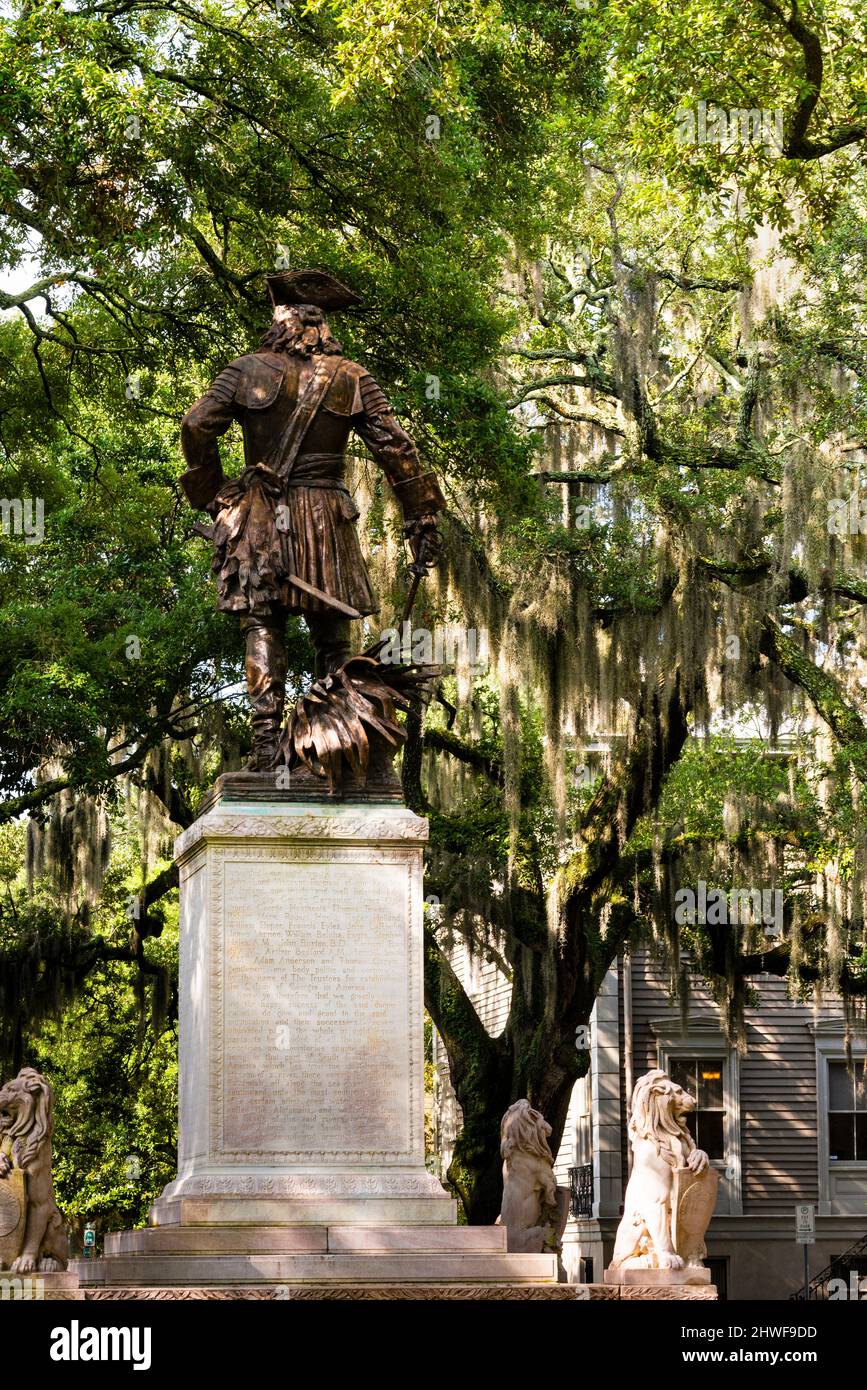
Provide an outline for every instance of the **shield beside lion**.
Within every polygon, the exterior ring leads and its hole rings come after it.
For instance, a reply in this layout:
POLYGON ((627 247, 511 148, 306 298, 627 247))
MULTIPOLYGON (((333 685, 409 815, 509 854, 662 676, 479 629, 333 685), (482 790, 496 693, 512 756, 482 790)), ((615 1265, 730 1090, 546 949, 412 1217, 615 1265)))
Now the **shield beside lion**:
POLYGON ((26 1220, 26 1174, 19 1169, 14 1169, 4 1178, 0 1179, 0 1270, 9 1269, 21 1253, 24 1240, 26 1220))
POLYGON ((718 1172, 709 1166, 697 1173, 685 1166, 674 1169, 671 1207, 672 1211, 672 1240, 676 1253, 683 1259, 686 1266, 700 1266, 706 1254, 704 1236, 715 1208, 718 1184, 718 1172))

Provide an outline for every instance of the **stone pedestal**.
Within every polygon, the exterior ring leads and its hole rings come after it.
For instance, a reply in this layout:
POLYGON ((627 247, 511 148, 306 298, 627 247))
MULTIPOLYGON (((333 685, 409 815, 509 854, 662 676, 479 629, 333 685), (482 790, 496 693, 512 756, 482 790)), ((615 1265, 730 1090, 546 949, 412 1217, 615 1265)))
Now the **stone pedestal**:
POLYGON ((226 1214, 249 1221, 281 1212, 314 1222, 381 1219, 389 1213, 400 1221, 447 1220, 445 1192, 424 1167, 421 966, 422 849, 427 824, 400 806, 271 803, 220 803, 179 838, 176 849, 182 883, 179 1175, 153 1207, 153 1224, 173 1224, 184 1218, 185 1205, 192 1221, 226 1214))
POLYGON ((609 1267, 603 1273, 604 1284, 618 1285, 665 1286, 694 1285, 706 1285, 711 1283, 710 1270, 704 1267, 690 1267, 678 1269, 661 1269, 619 1268, 613 1269, 609 1267))
POLYGON ((583 1286, 588 1292, 587 1296, 593 1300, 618 1301, 716 1301, 718 1297, 717 1287, 709 1283, 668 1283, 643 1281, 645 1282, 608 1282, 583 1286))
POLYGON ((718 1296, 716 1287, 712 1284, 710 1270, 703 1266, 686 1266, 680 1269, 607 1268, 603 1274, 604 1289, 610 1290, 613 1296, 621 1299, 642 1300, 678 1300, 701 1299, 715 1300, 718 1296))
POLYGON ((502 1228, 457 1228, 455 1204, 424 1166, 422 854, 428 824, 395 802, 296 801, 274 792, 269 800, 218 797, 176 843, 181 901, 180 1024, 180 1131, 178 1175, 151 1208, 149 1229, 107 1236, 104 1259, 79 1264, 82 1282, 133 1286, 284 1285, 473 1281, 548 1283, 556 1280, 555 1256, 507 1256, 502 1228))

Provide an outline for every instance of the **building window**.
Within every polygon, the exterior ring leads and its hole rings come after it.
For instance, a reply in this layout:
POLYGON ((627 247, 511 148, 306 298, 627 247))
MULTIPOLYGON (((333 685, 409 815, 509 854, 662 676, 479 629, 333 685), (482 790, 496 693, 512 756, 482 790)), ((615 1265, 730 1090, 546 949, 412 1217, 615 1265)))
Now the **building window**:
POLYGON ((852 1072, 844 1061, 828 1061, 828 1124, 829 1158, 836 1161, 855 1160, 867 1161, 867 1080, 862 1062, 858 1063, 852 1072))
POLYGON ((725 1155, 724 1058, 671 1057, 669 1061, 669 1076, 696 1099, 696 1110, 686 1118, 687 1126, 698 1148, 704 1150, 710 1159, 723 1160, 725 1155))
POLYGON ((573 1092, 576 1109, 574 1163, 579 1166, 592 1165, 593 1157, 590 1074, 578 1079, 573 1092))
POLYGON ((862 1040, 853 1040, 848 1065, 844 1021, 838 1018, 816 1020, 814 1027, 817 1055, 817 1102, 819 1181, 819 1214, 849 1215, 863 1217, 867 1203, 867 1077, 864 1070, 867 1050, 862 1040))

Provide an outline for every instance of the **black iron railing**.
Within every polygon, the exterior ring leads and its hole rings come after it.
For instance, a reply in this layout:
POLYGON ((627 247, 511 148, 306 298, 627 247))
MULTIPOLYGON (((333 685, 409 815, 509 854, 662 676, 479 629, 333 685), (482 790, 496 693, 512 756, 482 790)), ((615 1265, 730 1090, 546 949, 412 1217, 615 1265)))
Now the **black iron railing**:
POLYGON ((575 1218, 590 1218, 593 1214, 593 1168, 591 1164, 569 1168, 570 1190, 570 1207, 571 1215, 575 1218))
POLYGON ((842 1280, 848 1288, 850 1281, 849 1277, 851 1270, 863 1275, 863 1267, 867 1262, 867 1234, 842 1254, 836 1257, 819 1273, 812 1279, 806 1289, 802 1287, 795 1293, 790 1296, 792 1300, 811 1300, 822 1301, 829 1299, 829 1284, 831 1280, 842 1280))

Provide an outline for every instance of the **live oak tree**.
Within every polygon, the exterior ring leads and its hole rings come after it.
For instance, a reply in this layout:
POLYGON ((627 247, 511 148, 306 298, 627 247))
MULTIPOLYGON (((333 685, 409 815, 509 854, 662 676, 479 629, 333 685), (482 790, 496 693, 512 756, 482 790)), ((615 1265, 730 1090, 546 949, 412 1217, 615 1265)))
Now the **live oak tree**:
MULTIPOLYGON (((3 177, 0 183, 0 349, 4 367, 0 415, 4 509, 0 565, 0 815, 10 827, 29 815, 26 874, 15 838, 2 904, 2 1046, 9 1066, 41 1057, 46 1028, 64 1019, 70 1090, 84 1043, 78 1010, 84 990, 110 1027, 103 981, 149 1004, 152 1032, 173 1024, 176 876, 169 859, 172 832, 191 821, 204 786, 247 751, 236 630, 214 611, 208 559, 177 489, 179 416, 226 360, 255 345, 267 322, 261 279, 275 265, 325 264, 363 292, 368 311, 339 325, 347 352, 366 361, 395 399, 433 465, 492 504, 527 489, 527 447, 512 429, 491 372, 509 318, 489 291, 499 272, 507 225, 533 227, 543 120, 555 88, 581 90, 575 60, 554 30, 527 28, 519 43, 477 43, 451 84, 461 106, 444 141, 430 119, 436 76, 422 64, 405 72, 399 88, 342 93, 339 19, 304 7, 27 3, 1 23, 3 177), (44 532, 25 530, 14 508, 44 503, 44 532)), ((369 531, 395 553, 396 522, 374 497, 369 531)), ((142 1072, 104 1068, 131 1106, 137 1104, 142 1072)), ((291 657, 296 680, 308 667, 309 649, 299 627, 291 657)), ((383 587, 385 605, 398 601, 401 572, 383 587)), ((237 441, 228 449, 228 468, 238 463, 237 441)))
POLYGON ((500 368, 515 415, 544 441, 537 477, 556 497, 553 515, 528 512, 520 535, 475 517, 488 542, 475 569, 460 552, 440 602, 443 612, 456 597, 496 648, 499 699, 492 719, 480 697, 457 717, 471 737, 430 723, 422 743, 503 791, 498 798, 426 767, 444 813, 435 826, 432 884, 444 902, 429 933, 427 1004, 444 1039, 463 1121, 449 1175, 472 1219, 492 1219, 499 1197, 498 1116, 516 1096, 528 1094, 560 1136, 573 1083, 588 1062, 576 1042, 607 968, 643 927, 670 963, 673 984, 687 985, 679 960, 686 949, 705 972, 731 1035, 738 1038, 747 980, 759 969, 788 974, 795 990, 823 980, 842 990, 851 1008, 864 991, 864 859, 859 820, 865 765, 861 471, 863 455, 863 179, 858 162, 864 108, 848 9, 824 7, 823 40, 835 56, 833 83, 819 94, 818 38, 796 11, 608 5, 595 10, 587 31, 619 57, 602 101, 561 115, 547 163, 544 255, 511 259, 506 291, 524 312, 500 368), (785 927, 778 939, 709 922, 679 931, 671 913, 676 886, 701 877, 730 886, 772 882, 784 891, 785 927), (764 739, 784 722, 833 736, 793 751, 784 778, 712 745, 708 763, 686 750, 689 731, 709 734, 716 715, 739 729, 754 723, 764 739), (491 1038, 441 948, 461 934, 512 977, 511 1008, 502 1035, 491 1038), (619 737, 625 753, 572 815, 562 784, 571 756, 600 726, 619 737), (685 147, 681 108, 698 98, 727 107, 728 135, 709 148, 685 147), (775 149, 741 122, 740 112, 779 106, 782 140, 775 149), (541 710, 548 778, 528 748, 521 699, 541 710), (716 87, 707 78, 719 66, 720 22, 727 55, 716 87))
MULTIPOLYGON (((447 560, 413 615, 417 627, 481 633, 491 664, 481 675, 460 658, 422 727, 411 721, 402 770, 407 801, 431 816, 425 1001, 445 1045, 464 1121, 449 1176, 471 1221, 492 1220, 499 1206, 498 1121, 510 1101, 527 1094, 561 1135, 571 1088, 589 1061, 580 1037, 606 970, 630 941, 650 940, 682 982, 685 953, 703 970, 735 1038, 749 977, 762 968, 789 975, 794 989, 829 983, 854 1000, 864 993, 864 851, 859 810, 867 768, 860 477, 864 423, 864 96, 859 74, 860 19, 843 3, 805 10, 768 4, 448 5, 438 13, 404 0, 338 1, 273 9, 141 4, 28 5, 5 23, 0 248, 11 287, 2 291, 1 493, 45 500, 45 540, 0 536, 0 787, 10 835, 0 921, 0 989, 9 1061, 53 1055, 71 1104, 91 1037, 80 1009, 86 996, 114 1038, 100 1074, 127 1129, 110 1162, 94 1156, 88 1200, 114 1219, 141 1212, 146 1193, 130 1194, 126 1160, 139 1155, 151 1190, 165 1180, 167 1088, 156 1083, 172 1041, 176 881, 167 846, 219 769, 238 765, 246 747, 235 628, 214 612, 207 556, 178 497, 177 419, 205 381, 263 329, 262 271, 280 264, 326 264, 367 296, 368 312, 338 325, 344 344, 386 384, 448 491, 447 560), (702 877, 726 887, 770 883, 785 893, 783 932, 674 923, 674 891, 702 877), (512 976, 511 1010, 503 1034, 490 1038, 449 960, 461 938, 512 976), (727 111, 726 140, 685 143, 683 112, 704 101, 727 111), (801 729, 783 762, 760 758, 743 734, 801 729), (781 111, 782 150, 760 139, 732 110, 781 111), (21 814, 30 814, 28 875, 22 874, 21 814), (602 733, 612 758, 584 751, 602 733), (134 1028, 136 994, 151 1005, 134 1028), (136 1119, 147 1094, 154 1126, 136 1119)), ((359 460, 364 527, 387 617, 398 608, 403 581, 395 516, 359 460)), ((296 682, 309 656, 300 630, 292 654, 296 682)))

